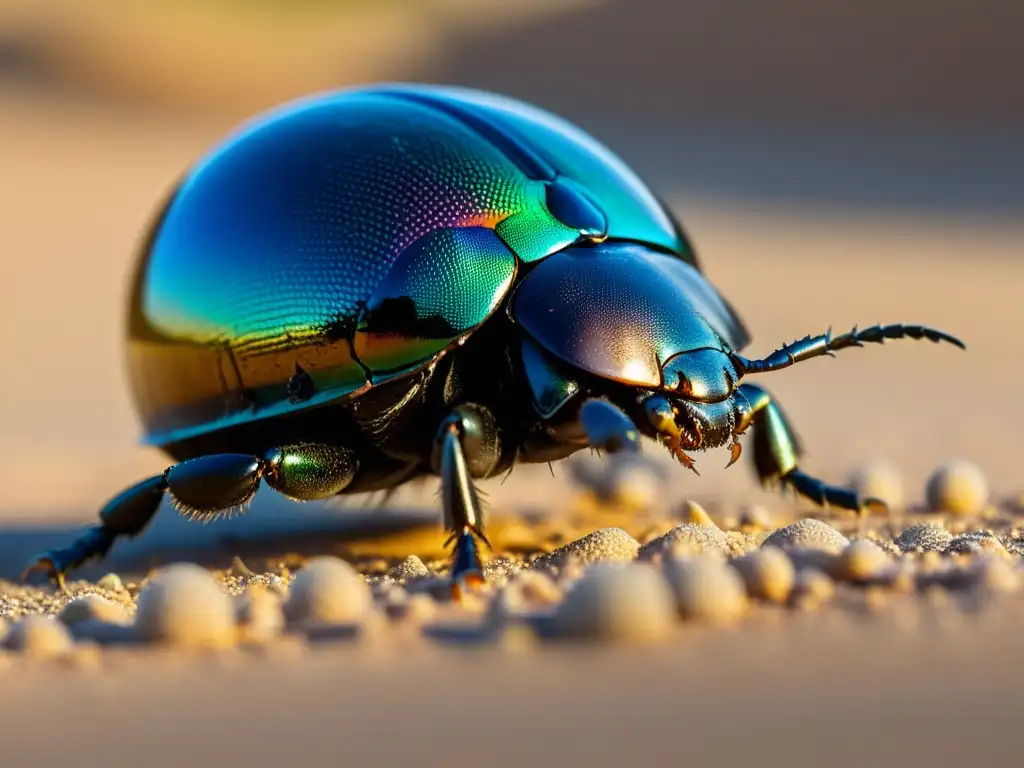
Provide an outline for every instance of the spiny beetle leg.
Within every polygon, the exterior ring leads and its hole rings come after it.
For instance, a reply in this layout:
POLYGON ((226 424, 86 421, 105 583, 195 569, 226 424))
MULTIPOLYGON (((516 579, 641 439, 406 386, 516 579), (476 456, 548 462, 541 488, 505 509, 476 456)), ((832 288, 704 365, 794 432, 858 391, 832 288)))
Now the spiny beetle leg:
POLYGON ((264 478, 269 486, 279 493, 295 500, 308 501, 323 499, 336 495, 352 482, 358 469, 358 461, 353 451, 340 446, 306 443, 274 448, 267 453, 264 478))
POLYGON ((325 444, 303 443, 272 448, 262 457, 245 454, 215 454, 192 459, 170 468, 166 473, 169 489, 179 509, 188 514, 201 517, 244 507, 256 493, 262 479, 276 491, 294 500, 307 501, 327 498, 338 493, 351 483, 359 466, 355 454, 347 448, 325 444))
POLYGON ((265 465, 262 459, 251 454, 227 453, 196 457, 173 466, 166 471, 168 487, 179 510, 186 514, 200 517, 243 507, 257 492, 265 465))
POLYGON ((884 503, 876 499, 862 499, 852 490, 829 485, 803 472, 797 465, 803 450, 788 417, 767 391, 756 385, 742 384, 736 394, 744 400, 743 417, 739 427, 741 431, 751 425, 753 429, 754 463, 761 482, 765 484, 777 482, 789 487, 801 495, 823 506, 828 505, 861 512, 871 509, 877 511, 885 510, 884 503))
POLYGON ((791 487, 803 496, 814 501, 821 506, 835 506, 840 508, 859 512, 863 512, 866 508, 881 512, 887 507, 883 501, 871 498, 861 499, 855 491, 830 485, 804 473, 795 468, 781 478, 783 483, 791 487))
POLYGON ((38 557, 22 574, 23 581, 33 572, 44 572, 63 589, 66 573, 91 559, 104 557, 119 536, 134 537, 142 531, 155 514, 166 492, 167 484, 164 474, 147 479, 123 491, 105 504, 99 512, 100 523, 88 528, 67 547, 52 550, 38 557))
POLYGON ((453 595, 457 600, 463 588, 478 586, 484 582, 483 571, 477 539, 488 543, 483 533, 482 510, 478 493, 472 478, 488 477, 500 462, 500 441, 496 424, 489 411, 479 406, 468 404, 456 407, 442 423, 438 431, 433 458, 434 469, 441 477, 445 529, 451 532, 447 543, 455 545, 451 574, 453 595))
POLYGON ((243 507, 255 494, 262 479, 279 492, 295 500, 321 499, 339 492, 353 480, 358 466, 355 455, 346 448, 315 444, 300 444, 270 449, 263 458, 248 454, 212 454, 191 459, 168 468, 164 473, 147 479, 123 491, 104 505, 99 514, 100 524, 87 529, 67 547, 50 551, 40 556, 22 574, 23 580, 34 572, 43 571, 63 586, 66 573, 93 558, 104 557, 119 536, 138 536, 155 515, 166 493, 170 490, 175 506, 187 516, 202 519, 243 507))

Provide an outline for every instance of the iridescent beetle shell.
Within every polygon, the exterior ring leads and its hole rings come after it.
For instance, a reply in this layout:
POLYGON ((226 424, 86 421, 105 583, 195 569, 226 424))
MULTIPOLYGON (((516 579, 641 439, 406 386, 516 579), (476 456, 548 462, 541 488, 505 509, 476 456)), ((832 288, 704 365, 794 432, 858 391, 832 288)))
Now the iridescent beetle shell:
MULTIPOLYGON (((377 384, 421 369, 463 340, 500 307, 526 266, 547 259, 523 282, 523 327, 548 351, 594 373, 650 385, 670 352, 693 349, 699 333, 657 323, 686 314, 680 306, 638 306, 631 298, 636 291, 662 302, 687 301, 701 314, 694 320, 738 350, 747 340, 741 323, 698 273, 696 261, 679 227, 647 187, 611 152, 574 125, 518 101, 460 88, 396 85, 331 93, 295 102, 257 118, 214 149, 185 176, 153 226, 142 253, 130 307, 129 354, 132 388, 149 444, 162 445, 359 394, 377 384), (605 361, 549 336, 525 304, 574 271, 584 280, 608 280, 611 292, 593 320, 602 335, 638 322, 656 336, 657 356, 637 361, 620 351, 605 361), (571 246, 607 240, 645 245, 635 249, 641 281, 664 276, 664 291, 616 282, 614 262, 630 255, 609 249, 604 261, 574 254, 571 246)), ((576 306, 562 320, 566 327, 583 321, 576 306)))

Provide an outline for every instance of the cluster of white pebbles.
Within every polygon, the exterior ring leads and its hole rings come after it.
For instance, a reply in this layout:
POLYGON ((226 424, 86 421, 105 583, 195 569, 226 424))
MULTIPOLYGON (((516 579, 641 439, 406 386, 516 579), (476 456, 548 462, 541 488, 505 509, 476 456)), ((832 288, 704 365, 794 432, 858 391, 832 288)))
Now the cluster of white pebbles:
MULTIPOLYGON (((428 564, 412 555, 383 573, 368 574, 334 556, 314 557, 297 570, 255 574, 243 569, 215 573, 195 565, 173 564, 134 584, 111 573, 95 584, 74 581, 66 591, 0 583, 0 658, 100 659, 104 648, 129 645, 200 649, 307 647, 312 640, 385 642, 389 636, 531 646, 556 641, 661 642, 683 627, 737 625, 759 611, 810 611, 847 601, 876 604, 880 595, 925 596, 938 590, 953 595, 1008 595, 1024 586, 1024 531, 1005 523, 1002 531, 968 527, 966 515, 981 515, 988 499, 983 476, 970 465, 956 462, 931 478, 928 493, 942 514, 888 532, 848 536, 818 519, 802 519, 776 529, 764 524, 764 514, 747 510, 732 526, 719 526, 698 504, 686 503, 680 524, 640 542, 619 527, 604 527, 554 550, 526 558, 496 557, 488 566, 488 582, 483 588, 454 597, 440 562, 428 564), (964 524, 947 524, 955 514, 964 524)), ((885 477, 862 479, 884 489, 885 477)))

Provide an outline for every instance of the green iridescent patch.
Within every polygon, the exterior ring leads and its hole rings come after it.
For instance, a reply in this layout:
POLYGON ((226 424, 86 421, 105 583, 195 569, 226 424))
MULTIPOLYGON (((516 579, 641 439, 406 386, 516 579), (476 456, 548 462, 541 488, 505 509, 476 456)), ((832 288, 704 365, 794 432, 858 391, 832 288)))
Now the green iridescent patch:
POLYGON ((530 184, 527 188, 528 206, 497 223, 495 230, 521 260, 528 263, 542 259, 577 241, 580 236, 579 231, 563 224, 550 213, 546 204, 546 185, 538 182, 530 184))
POLYGON ((403 252, 371 298, 357 328, 354 343, 357 356, 368 369, 376 373, 402 369, 428 358, 483 322, 498 306, 510 287, 516 268, 516 257, 491 229, 480 226, 439 230, 426 235, 403 252))

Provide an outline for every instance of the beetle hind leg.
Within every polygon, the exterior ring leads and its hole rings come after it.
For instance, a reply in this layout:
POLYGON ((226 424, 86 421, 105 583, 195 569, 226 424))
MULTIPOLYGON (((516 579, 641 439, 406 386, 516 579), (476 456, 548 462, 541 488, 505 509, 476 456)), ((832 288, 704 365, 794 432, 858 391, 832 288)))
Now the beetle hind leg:
POLYGON ((451 579, 454 597, 458 597, 462 588, 480 586, 484 581, 478 540, 489 546, 483 531, 482 509, 480 495, 473 482, 474 478, 488 477, 497 470, 501 456, 501 446, 497 426, 490 412, 479 406, 468 404, 456 407, 443 421, 437 434, 433 456, 433 470, 440 475, 445 528, 449 532, 448 545, 454 544, 451 579))
POLYGON ((803 472, 797 464, 803 451, 795 432, 784 412, 767 391, 757 385, 743 384, 736 390, 748 407, 744 409, 736 432, 742 432, 749 426, 753 426, 753 455, 755 467, 762 484, 779 483, 821 506, 833 506, 862 513, 867 509, 885 509, 885 503, 877 499, 862 499, 854 490, 830 485, 803 472))
POLYGON ((99 512, 100 523, 89 527, 65 547, 51 550, 38 557, 22 574, 23 582, 32 572, 44 572, 56 581, 62 591, 65 586, 65 575, 71 570, 92 559, 105 557, 116 540, 122 536, 134 537, 144 529, 156 512, 165 495, 167 488, 166 473, 146 479, 123 491, 108 501, 99 512))
POLYGON ((243 510, 265 480, 270 487, 288 497, 300 501, 320 499, 336 494, 353 480, 358 466, 355 455, 347 449, 330 445, 298 444, 270 449, 263 457, 246 454, 214 454, 193 458, 170 467, 164 473, 145 480, 120 493, 105 504, 99 513, 100 523, 88 528, 67 547, 52 550, 40 556, 22 574, 23 579, 38 571, 45 572, 63 587, 65 574, 92 559, 105 557, 116 540, 123 536, 134 537, 140 534, 153 518, 166 494, 180 513, 192 519, 209 520, 243 510))

